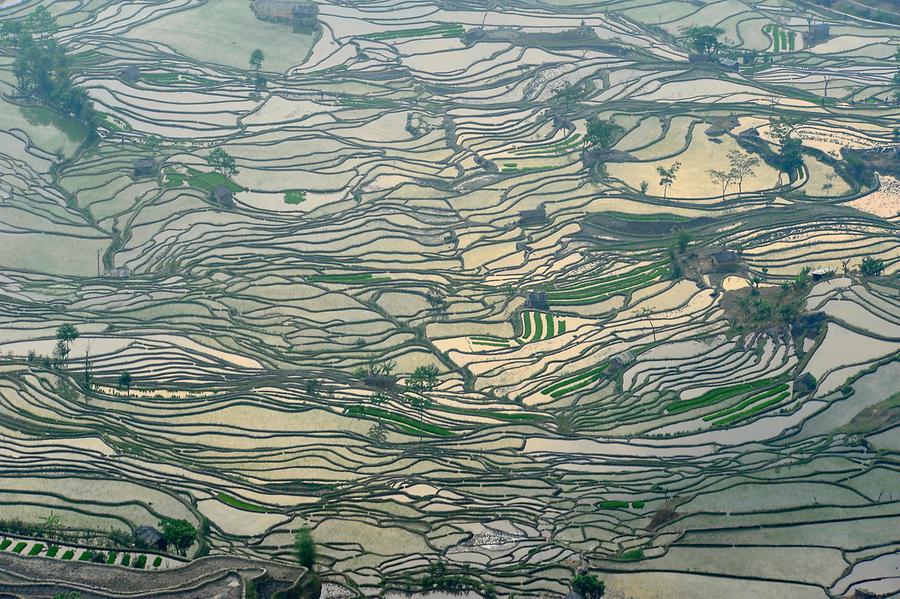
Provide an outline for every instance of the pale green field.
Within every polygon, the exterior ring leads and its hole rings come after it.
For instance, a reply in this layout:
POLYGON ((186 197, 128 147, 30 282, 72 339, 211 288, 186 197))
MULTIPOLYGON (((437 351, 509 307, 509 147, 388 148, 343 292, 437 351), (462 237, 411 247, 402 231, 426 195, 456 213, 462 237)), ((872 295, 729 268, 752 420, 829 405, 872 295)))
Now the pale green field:
POLYGON ((303 62, 314 40, 312 35, 293 33, 290 26, 261 21, 252 13, 249 3, 232 0, 211 0, 197 9, 174 13, 135 28, 127 33, 127 37, 165 44, 180 53, 199 61, 215 63, 238 68, 248 68, 248 60, 252 51, 258 47, 266 56, 263 69, 269 71, 284 71, 303 62))

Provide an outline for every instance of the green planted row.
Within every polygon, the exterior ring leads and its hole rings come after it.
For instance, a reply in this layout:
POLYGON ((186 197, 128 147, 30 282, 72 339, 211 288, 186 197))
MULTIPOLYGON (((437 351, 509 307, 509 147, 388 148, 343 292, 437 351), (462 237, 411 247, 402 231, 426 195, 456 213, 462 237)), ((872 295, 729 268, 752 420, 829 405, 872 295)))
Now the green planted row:
POLYGON ((751 408, 744 411, 733 414, 725 418, 713 422, 713 425, 717 427, 726 426, 747 419, 760 412, 774 405, 779 403, 789 395, 789 392, 784 392, 769 400, 755 404, 751 408))
POLYGON ((216 497, 220 501, 230 506, 241 510, 260 513, 267 513, 269 510, 261 506, 249 503, 240 499, 233 497, 222 492, 219 492, 216 497))
POLYGON ((695 399, 683 401, 679 400, 671 403, 665 409, 666 412, 673 414, 681 413, 698 408, 709 406, 739 395, 759 389, 764 388, 776 382, 779 379, 764 379, 762 380, 738 384, 711 390, 704 393, 695 399))
POLYGON ((405 415, 392 412, 378 408, 367 406, 352 406, 346 410, 346 414, 353 415, 371 416, 379 419, 386 420, 399 424, 405 431, 417 434, 424 432, 438 436, 453 436, 453 433, 446 429, 436 425, 411 418, 405 415))
POLYGON ((444 37, 461 37, 465 32, 464 27, 460 24, 443 24, 427 27, 378 32, 362 36, 367 39, 374 40, 389 40, 413 37, 421 37, 437 35, 444 37))
POLYGON ((553 398, 558 398, 583 388, 599 380, 603 375, 603 371, 608 367, 608 363, 604 363, 599 366, 582 373, 576 375, 562 380, 542 389, 540 392, 553 398))
POLYGON ((311 275, 306 278, 311 282, 334 283, 342 283, 351 284, 355 283, 382 282, 390 280, 387 276, 376 277, 370 273, 357 273, 353 274, 339 274, 331 275, 323 274, 311 275))
POLYGON ((757 402, 768 398, 778 393, 782 393, 788 389, 788 383, 782 384, 752 396, 736 405, 718 412, 704 416, 705 421, 717 420, 733 413, 741 410, 757 402))

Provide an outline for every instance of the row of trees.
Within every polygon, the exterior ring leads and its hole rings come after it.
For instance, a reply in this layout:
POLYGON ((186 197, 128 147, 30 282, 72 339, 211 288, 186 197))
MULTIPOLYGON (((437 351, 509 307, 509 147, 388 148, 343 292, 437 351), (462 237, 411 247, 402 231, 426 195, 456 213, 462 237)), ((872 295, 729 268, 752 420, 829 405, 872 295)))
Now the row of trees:
POLYGON ((24 20, 3 22, 0 26, 0 41, 16 51, 13 67, 18 89, 23 96, 35 98, 63 114, 74 117, 86 126, 90 135, 95 133, 98 118, 92 102, 83 88, 73 85, 70 76, 70 62, 63 47, 51 37, 59 30, 56 20, 42 4, 24 20))

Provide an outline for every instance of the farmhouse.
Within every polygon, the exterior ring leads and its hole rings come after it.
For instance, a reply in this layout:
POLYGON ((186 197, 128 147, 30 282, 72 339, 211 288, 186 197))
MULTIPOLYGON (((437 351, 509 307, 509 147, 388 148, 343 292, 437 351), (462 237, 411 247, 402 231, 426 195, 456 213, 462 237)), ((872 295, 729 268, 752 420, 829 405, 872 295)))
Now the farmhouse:
POLYGON ((728 250, 721 250, 711 254, 710 259, 711 266, 718 271, 732 270, 738 265, 738 256, 735 252, 728 250))
POLYGON ((295 32, 312 30, 317 26, 318 8, 314 2, 298 0, 256 0, 252 6, 254 12, 258 19, 269 21, 292 24, 295 32))
POLYGON ((546 311, 550 309, 546 292, 542 291, 528 291, 525 308, 541 311, 546 311))
POLYGON ((795 393, 805 395, 812 393, 815 389, 817 385, 817 381, 813 375, 807 372, 794 382, 794 389, 795 393))
POLYGON ((626 350, 613 356, 609 362, 609 369, 610 373, 615 373, 624 370, 636 361, 636 356, 632 350, 626 350))
POLYGON ((539 225, 546 222, 546 213, 544 205, 542 203, 538 208, 531 210, 525 210, 520 212, 519 224, 524 227, 534 225, 539 225))
POLYGON ((131 272, 129 268, 123 267, 111 267, 113 268, 105 269, 104 276, 108 278, 112 278, 125 279, 131 277, 131 272))
POLYGON ((821 42, 827 39, 830 35, 830 25, 825 23, 810 23, 806 37, 806 41, 807 45, 821 42))
POLYGON ((719 64, 725 68, 732 71, 739 71, 739 61, 734 59, 728 58, 719 58, 719 64))
POLYGON ((162 533, 158 530, 150 526, 140 526, 135 531, 135 538, 140 544, 148 548, 163 551, 166 549, 167 545, 162 533))
POLYGON ((229 188, 223 185, 218 186, 212 191, 211 196, 212 201, 222 208, 234 208, 233 193, 229 188))
POLYGON ((138 157, 133 160, 133 178, 137 178, 150 176, 154 176, 156 173, 156 164, 154 158, 150 157, 138 157))
POLYGON ((140 76, 140 68, 136 65, 130 65, 126 67, 119 71, 118 76, 121 80, 128 82, 133 82, 137 81, 140 76))

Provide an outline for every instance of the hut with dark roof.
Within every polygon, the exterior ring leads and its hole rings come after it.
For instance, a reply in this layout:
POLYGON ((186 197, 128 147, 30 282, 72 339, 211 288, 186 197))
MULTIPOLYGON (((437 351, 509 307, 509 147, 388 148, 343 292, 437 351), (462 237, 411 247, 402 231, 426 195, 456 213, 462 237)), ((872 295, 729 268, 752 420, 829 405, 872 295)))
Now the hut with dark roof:
POLYGON ((219 185, 212 191, 211 196, 214 203, 223 208, 233 208, 234 204, 233 193, 227 186, 219 185))
POLYGON ((121 80, 128 82, 134 82, 138 80, 140 76, 140 68, 136 65, 130 65, 119 71, 118 76, 121 80))
POLYGON ((154 527, 148 526, 140 526, 135 531, 134 537, 140 545, 149 549, 153 549, 163 551, 167 548, 167 543, 162 533, 154 527))
POLYGON ((142 177, 155 176, 156 172, 156 163, 153 157, 146 156, 133 159, 133 178, 138 178, 142 177))

